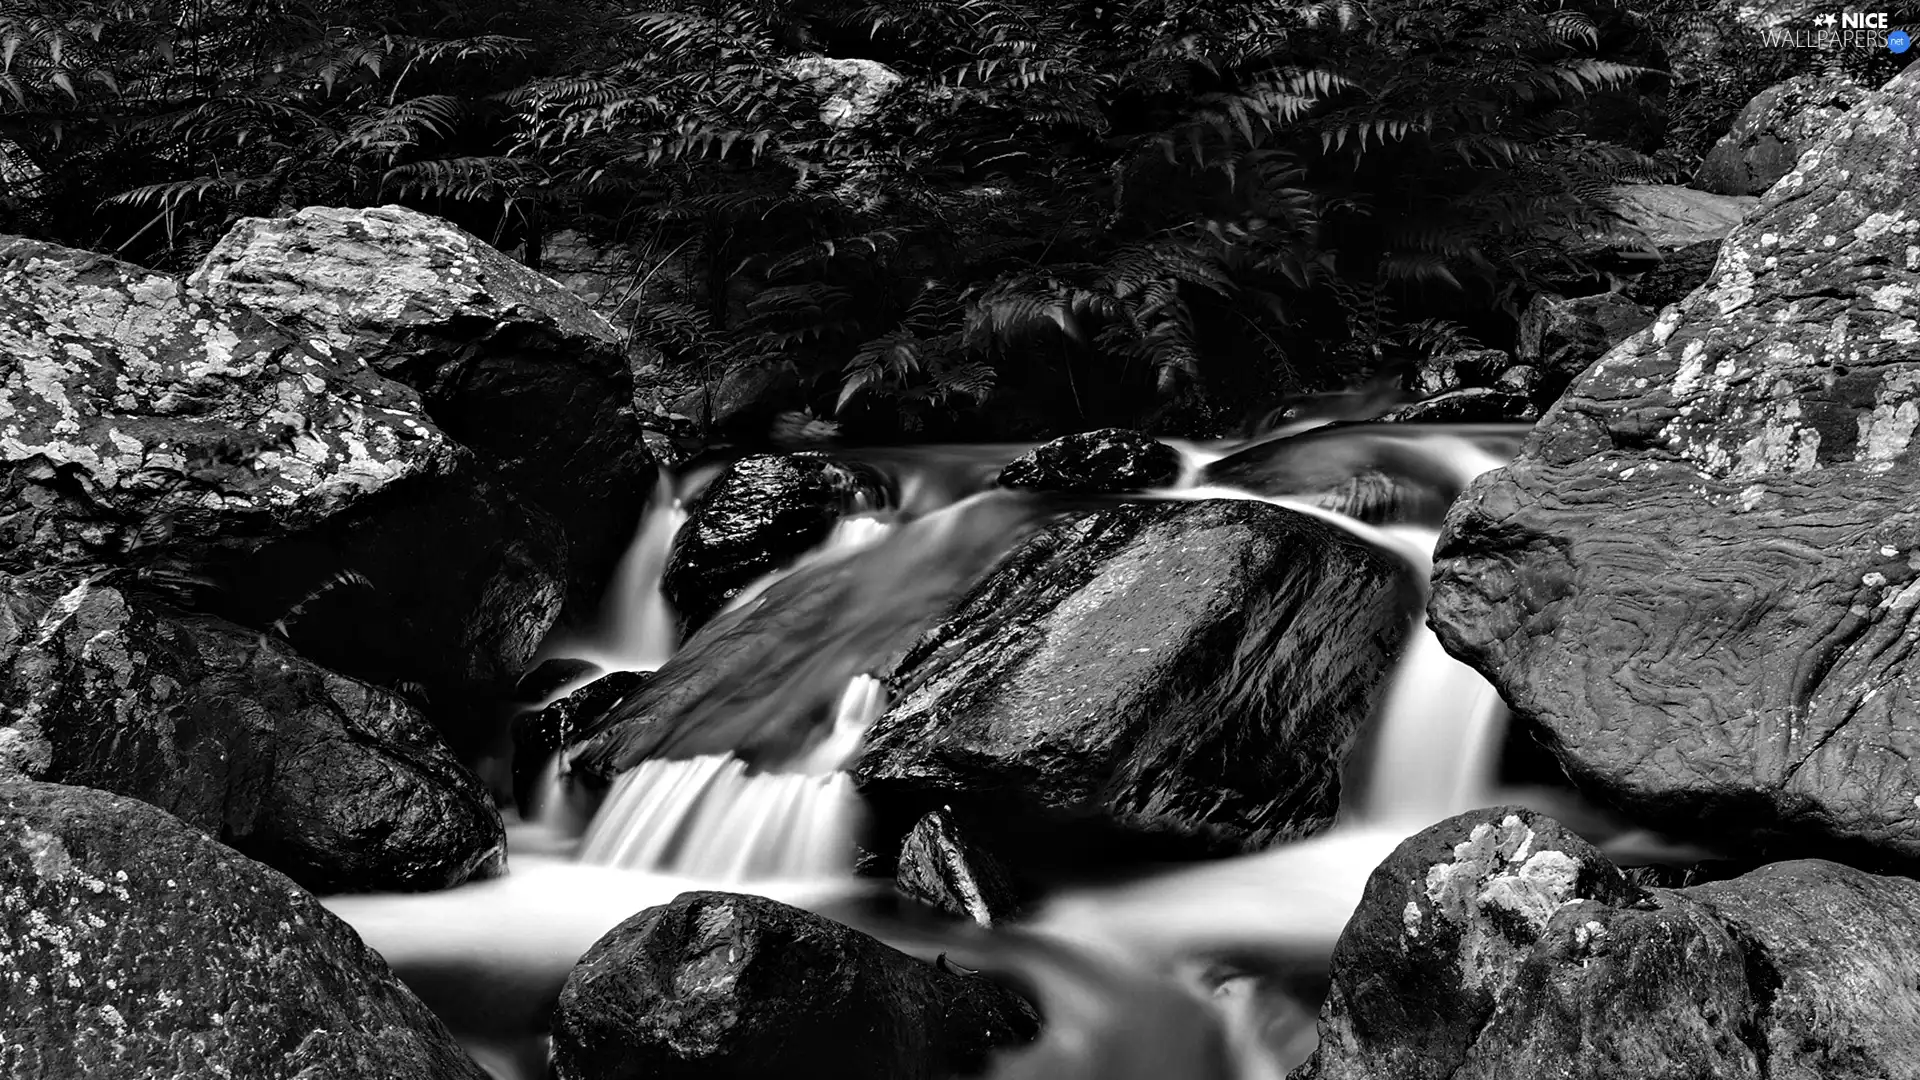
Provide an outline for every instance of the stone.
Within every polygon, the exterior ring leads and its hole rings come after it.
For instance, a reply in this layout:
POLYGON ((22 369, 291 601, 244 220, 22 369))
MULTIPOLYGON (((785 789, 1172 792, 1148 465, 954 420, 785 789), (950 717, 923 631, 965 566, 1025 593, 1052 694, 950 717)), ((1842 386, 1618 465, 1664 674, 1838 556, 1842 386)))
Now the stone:
POLYGON ((639 519, 653 482, 654 466, 643 444, 623 335, 573 293, 442 219, 395 206, 360 209, 310 207, 283 218, 242 218, 188 279, 191 287, 219 303, 250 309, 309 341, 325 342, 335 354, 353 356, 387 378, 414 388, 434 424, 494 468, 516 494, 548 511, 560 523, 568 545, 569 603, 575 616, 590 614, 639 519))
POLYGON ((1018 908, 1017 896, 1004 868, 991 853, 975 844, 945 806, 925 814, 903 841, 895 875, 896 887, 905 896, 941 912, 988 928, 1014 914, 1018 908))
POLYGON ((1721 240, 1714 239, 1662 251, 1659 262, 1623 284, 1619 294, 1633 303, 1650 307, 1656 310, 1681 301, 1710 277, 1721 247, 1721 240))
POLYGON ((765 575, 788 564, 827 539, 838 519, 852 511, 880 505, 885 499, 884 485, 875 474, 838 463, 817 453, 751 455, 734 462, 689 503, 687 519, 675 539, 664 574, 663 590, 689 631, 707 622, 741 591, 765 575))
POLYGON ((1537 294, 1522 313, 1515 358, 1538 371, 1534 402, 1544 409, 1559 397, 1569 383, 1612 347, 1653 322, 1656 312, 1612 292, 1593 296, 1566 298, 1551 294, 1537 294))
POLYGON ((504 826, 485 788, 446 749, 428 721, 401 696, 316 667, 275 639, 211 616, 178 612, 105 583, 64 583, 0 574, 0 774, 103 789, 149 802, 319 892, 439 889, 502 871, 505 861, 504 826))
POLYGON ((513 699, 519 702, 543 707, 605 673, 595 662, 577 658, 549 658, 521 676, 515 685, 513 699))
POLYGON ((921 962, 841 924, 761 897, 692 891, 663 906, 647 909, 618 925, 588 951, 565 983, 554 1015, 553 1068, 555 1080, 712 1080, 785 1075, 820 1067, 848 1080, 928 1080, 982 1072, 993 1049, 1024 1044, 1038 1032, 1038 1017, 1023 999, 985 978, 921 962))
POLYGON ((0 346, 17 361, 0 370, 0 573, 64 566, 78 573, 108 570, 258 629, 277 628, 308 656, 333 669, 382 685, 418 687, 456 736, 462 703, 509 687, 560 610, 565 544, 551 518, 517 501, 470 452, 434 423, 415 390, 386 378, 353 352, 290 332, 253 310, 215 302, 177 280, 92 254, 21 239, 0 239, 0 346))
POLYGON ((553 755, 577 741, 582 730, 591 726, 621 702, 644 688, 653 676, 650 672, 614 671, 599 677, 539 710, 517 716, 512 724, 514 750, 512 768, 514 798, 524 815, 531 809, 541 773, 553 755))
MULTIPOLYGON (((1526 395, 1502 388, 1467 387, 1396 407, 1382 414, 1378 420, 1387 423, 1481 423, 1533 420, 1539 412, 1526 395)), ((1536 371, 1529 367, 1523 370, 1536 371)))
POLYGON ((296 1077, 318 1080, 406 1077, 424 1080, 487 1080, 434 1015, 411 994, 353 931, 285 876, 249 860, 143 801, 84 788, 13 779, 0 783, 0 1074, 18 1078, 199 1080, 204 1077, 296 1077))
POLYGON ((996 479, 1000 486, 1085 494, 1104 494, 1169 487, 1179 478, 1182 463, 1176 449, 1139 432, 1114 427, 1069 435, 1045 443, 1007 465, 996 479))
POLYGON ((889 675, 895 704, 872 726, 853 771, 858 784, 885 816, 948 806, 990 825, 1017 820, 1031 839, 1049 819, 1166 837, 1206 850, 1252 850, 1329 825, 1337 801, 1339 756, 1369 713, 1400 648, 1411 598, 1406 564, 1312 518, 1254 501, 1212 500, 1123 505, 1072 519, 1025 540, 914 645, 889 675))
POLYGON ((822 99, 819 120, 832 129, 845 130, 866 122, 875 116, 895 89, 904 81, 904 77, 885 64, 869 59, 807 56, 788 59, 781 66, 784 74, 801 82, 822 99))
POLYGON ((1539 371, 1529 365, 1514 365, 1501 372, 1495 380, 1492 387, 1494 390, 1530 399, 1536 391, 1539 378, 1539 371))
POLYGON ((1439 545, 1430 618, 1447 649, 1485 674, 1576 782, 1644 825, 1707 842, 1731 856, 1811 855, 1920 868, 1920 827, 1912 762, 1920 752, 1920 691, 1911 672, 1920 586, 1920 532, 1912 439, 1920 406, 1920 219, 1910 194, 1920 182, 1920 72, 1912 69, 1839 120, 1726 243, 1711 281, 1592 367, 1539 423, 1513 464, 1480 477, 1454 506, 1439 545))
POLYGON ((1801 74, 1761 92, 1742 110, 1727 133, 1709 151, 1694 176, 1693 184, 1704 191, 1726 195, 1759 196, 1794 167, 1803 151, 1830 128, 1847 111, 1866 97, 1868 91, 1845 79, 1801 74))
POLYGON ((1646 184, 1617 186, 1613 189, 1618 211, 1631 231, 1631 238, 1659 253, 1706 242, 1723 240, 1759 202, 1757 197, 1716 194, 1676 185, 1646 184))
POLYGON ((1920 994, 1911 977, 1920 955, 1920 882, 1875 876, 1822 860, 1774 864, 1733 880, 1676 890, 1637 887, 1593 848, 1547 817, 1508 807, 1473 811, 1434 826, 1403 843, 1374 873, 1333 954, 1331 991, 1321 1013, 1319 1048, 1292 1080, 1490 1080, 1533 1075, 1598 1080, 1627 1076, 1819 1077, 1823 1080, 1907 1080, 1920 1074, 1909 1048, 1920 1043, 1920 994))

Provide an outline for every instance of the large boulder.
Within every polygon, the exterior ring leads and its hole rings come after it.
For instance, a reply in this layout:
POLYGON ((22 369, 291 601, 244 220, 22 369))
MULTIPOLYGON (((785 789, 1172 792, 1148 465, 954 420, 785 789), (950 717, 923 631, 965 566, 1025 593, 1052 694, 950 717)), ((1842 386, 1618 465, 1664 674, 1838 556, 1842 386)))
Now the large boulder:
POLYGON ((804 911, 758 897, 697 891, 639 913, 612 930, 588 951, 567 981, 553 1016, 553 1069, 556 1080, 744 1080, 818 1068, 849 1080, 928 1080, 982 1072, 993 1049, 1026 1043, 1038 1032, 1037 1017, 1024 999, 983 978, 920 962, 852 929, 804 911))
POLYGON ((1705 191, 1727 195, 1760 195, 1793 168, 1802 153, 1850 109, 1866 97, 1867 91, 1845 78, 1800 75, 1762 91, 1742 110, 1730 129, 1710 150, 1694 176, 1694 184, 1705 191))
POLYGON ((1920 1074, 1910 1048, 1920 1044, 1920 993, 1911 976, 1920 959, 1920 884, 1817 861, 1774 864, 1737 879, 1675 891, 1638 888, 1592 847, 1549 819, 1518 808, 1495 808, 1451 818, 1406 841, 1375 871, 1333 954, 1331 991, 1321 1016, 1319 1049, 1293 1080, 1489 1080, 1532 1075, 1598 1080, 1629 1076, 1802 1077, 1842 1080, 1910 1080, 1920 1074))
POLYGON ((1592 367, 1540 423, 1512 466, 1483 476, 1454 507, 1439 548, 1431 617, 1446 647, 1488 676, 1574 779, 1646 824, 1775 857, 1798 851, 1920 866, 1920 827, 1911 762, 1920 751, 1920 696, 1908 664, 1920 594, 1920 489, 1912 439, 1920 406, 1920 219, 1910 194, 1920 181, 1920 71, 1910 71, 1848 113, 1728 240, 1712 281, 1592 367))
POLYGON ((1620 293, 1629 301, 1657 309, 1679 301, 1705 281, 1711 271, 1723 239, 1758 202, 1756 197, 1721 195, 1675 185, 1650 184, 1617 186, 1613 191, 1623 226, 1608 242, 1615 256, 1622 259, 1629 276, 1620 293))
POLYGON ((339 1080, 400 1076, 425 1080, 486 1080, 434 1015, 400 984, 356 934, 299 887, 143 802, 94 790, 15 779, 0 785, 0 1075, 69 1080, 195 1080, 209 1076, 339 1080))
POLYGON ((1253 849, 1326 826, 1336 808, 1339 758, 1381 690, 1406 628, 1411 593, 1405 563, 1315 519, 1249 500, 1124 504, 1049 529, 1023 542, 910 650, 891 674, 897 702, 870 730, 854 772, 865 793, 892 811, 914 815, 942 804, 991 820, 1037 824, 1046 816, 1083 818, 1130 832, 1182 837, 1225 850, 1253 849))
POLYGON ((1068 435, 1045 443, 1004 467, 996 482, 1005 487, 1097 494, 1137 491, 1171 486, 1179 477, 1182 464, 1177 450, 1144 434, 1126 429, 1110 428, 1068 435))
POLYGON ((277 625, 301 651, 334 668, 387 685, 416 684, 450 717, 464 698, 505 685, 521 670, 559 609, 565 548, 551 519, 518 503, 478 460, 427 417, 417 392, 383 377, 355 354, 283 329, 255 311, 215 303, 173 279, 92 254, 21 239, 0 239, 0 345, 14 360, 0 370, 0 571, 18 573, 46 567, 110 568, 261 629, 277 625))
POLYGON ((273 638, 214 617, 181 613, 103 582, 67 585, 0 574, 0 774, 106 789, 153 804, 319 891, 408 890, 446 887, 500 870, 505 858, 503 825, 485 787, 450 755, 427 720, 400 695, 317 668, 273 638))
POLYGON ((663 590, 689 629, 700 626, 717 614, 734 596, 766 574, 789 563, 826 539, 839 519, 849 511, 881 502, 880 486, 872 476, 813 453, 752 455, 732 463, 690 503, 687 519, 675 539, 664 574, 663 590))
POLYGON ((570 605, 583 613, 595 603, 640 517, 655 470, 642 441, 622 335, 577 295, 441 219, 395 206, 362 209, 310 207, 285 218, 243 218, 210 253, 190 279, 190 285, 215 301, 255 310, 282 327, 416 390, 434 424, 496 469, 515 492, 552 513, 565 532, 569 549, 570 605))

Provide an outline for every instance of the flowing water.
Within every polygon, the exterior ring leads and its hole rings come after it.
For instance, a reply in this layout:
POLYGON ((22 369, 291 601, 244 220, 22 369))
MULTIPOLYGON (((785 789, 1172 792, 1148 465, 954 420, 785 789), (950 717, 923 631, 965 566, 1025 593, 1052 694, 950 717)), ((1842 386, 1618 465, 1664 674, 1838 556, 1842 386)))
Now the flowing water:
MULTIPOLYGON (((1326 834, 1249 856, 1137 875, 1128 881, 1058 890, 1015 928, 930 931, 881 918, 870 897, 889 887, 851 874, 861 806, 843 769, 887 701, 877 672, 1022 536, 1059 510, 1031 497, 985 490, 998 469, 1028 446, 848 450, 890 477, 900 495, 890 510, 858 505, 818 550, 748 590, 683 649, 718 678, 687 705, 674 738, 653 743, 617 780, 583 831, 560 768, 551 768, 541 815, 510 830, 511 874, 435 895, 338 897, 329 901, 500 1077, 523 1080, 541 1076, 546 1015, 571 966, 590 944, 623 918, 693 887, 756 892, 841 918, 919 956, 937 954, 1008 977, 1035 995, 1049 1021, 1041 1040, 995 1066, 1001 1080, 1270 1080, 1310 1053, 1328 957, 1372 870, 1401 839, 1436 821, 1492 800, 1506 713, 1490 685, 1445 653, 1419 617, 1373 724, 1354 752, 1339 824, 1326 834)), ((1406 560, 1422 581, 1429 573, 1439 514, 1473 475, 1498 465, 1518 444, 1516 428, 1319 427, 1309 421, 1240 444, 1179 444, 1187 468, 1166 499, 1253 498, 1314 515, 1406 560)), ((677 483, 666 476, 617 576, 608 616, 591 639, 552 643, 547 653, 585 658, 609 669, 654 670, 682 647, 659 581, 686 500, 712 472, 677 483)))

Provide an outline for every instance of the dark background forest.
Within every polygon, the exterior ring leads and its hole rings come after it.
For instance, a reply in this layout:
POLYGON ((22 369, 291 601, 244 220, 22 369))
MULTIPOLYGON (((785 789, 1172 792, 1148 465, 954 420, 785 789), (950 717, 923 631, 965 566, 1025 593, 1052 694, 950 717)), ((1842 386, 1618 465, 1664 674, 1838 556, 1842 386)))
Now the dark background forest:
POLYGON ((665 10, 600 1, 36 0, 0 8, 0 228, 175 271, 190 268, 236 219, 315 205, 403 204, 444 216, 540 268, 558 235, 624 254, 631 271, 605 305, 630 332, 641 376, 711 385, 776 374, 791 408, 869 438, 982 438, 1129 423, 1172 434, 1217 434, 1281 395, 1333 388, 1453 348, 1510 346, 1518 313, 1535 291, 1603 290, 1618 237, 1617 184, 1683 181, 1753 93, 1793 74, 1839 66, 1861 81, 1884 80, 1904 57, 1763 47, 1712 1, 1396 0, 1362 3, 948 1, 684 3, 665 10), (831 57, 857 108, 823 111, 812 57, 831 57))

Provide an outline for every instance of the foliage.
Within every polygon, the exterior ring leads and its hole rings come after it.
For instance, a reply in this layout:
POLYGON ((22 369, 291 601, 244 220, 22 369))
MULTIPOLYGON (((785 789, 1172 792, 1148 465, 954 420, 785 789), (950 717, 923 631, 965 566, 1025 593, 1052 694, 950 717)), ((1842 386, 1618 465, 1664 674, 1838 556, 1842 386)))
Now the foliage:
POLYGON ((1331 385, 1404 356, 1510 333, 1513 310, 1538 283, 1578 274, 1582 239, 1607 226, 1611 185, 1654 175, 1653 161, 1608 139, 1597 103, 1635 99, 1647 82, 1608 36, 1623 14, 1606 0, 1579 7, 1556 0, 1266 0, 1032 3, 1027 0, 684 0, 667 11, 515 0, 442 9, 393 3, 321 7, 310 0, 8 0, 0 15, 9 227, 165 263, 187 264, 237 216, 317 203, 408 202, 450 217, 538 263, 543 231, 563 222, 650 255, 651 269, 618 299, 640 345, 701 373, 780 363, 798 372, 810 406, 869 429, 975 430, 985 408, 1030 427, 1174 419, 1184 401, 1247 403, 1278 391, 1331 385), (887 64, 899 84, 845 117, 822 109, 838 78, 821 53, 887 64))

